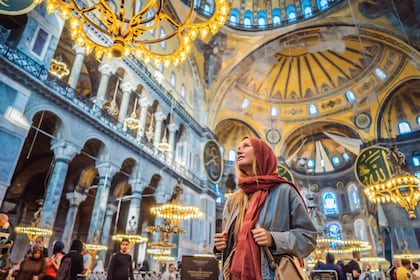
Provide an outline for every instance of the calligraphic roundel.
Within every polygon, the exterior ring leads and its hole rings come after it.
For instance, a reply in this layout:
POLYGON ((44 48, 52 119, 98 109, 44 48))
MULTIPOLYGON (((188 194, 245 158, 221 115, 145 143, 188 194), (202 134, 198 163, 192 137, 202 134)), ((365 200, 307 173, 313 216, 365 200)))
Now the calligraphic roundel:
POLYGON ((34 9, 36 5, 33 0, 20 0, 18 1, 0 0, 0 14, 7 15, 11 15, 13 16, 25 14, 29 12, 33 9, 34 9))
POLYGON ((205 145, 203 152, 203 158, 205 170, 210 181, 215 184, 218 183, 222 175, 223 171, 223 161, 221 153, 220 148, 217 142, 213 140, 209 140, 205 145))
POLYGON ((366 187, 369 186, 384 183, 391 178, 392 173, 387 160, 387 155, 389 151, 387 148, 379 146, 372 146, 363 150, 356 159, 354 166, 354 170, 356 177, 360 184, 366 187))

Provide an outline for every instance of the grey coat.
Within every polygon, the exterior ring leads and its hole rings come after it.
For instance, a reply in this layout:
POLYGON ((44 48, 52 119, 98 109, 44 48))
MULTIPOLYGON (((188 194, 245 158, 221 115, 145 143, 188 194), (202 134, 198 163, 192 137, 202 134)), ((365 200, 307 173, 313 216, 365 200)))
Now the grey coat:
MULTIPOLYGON (((307 257, 314 249, 316 245, 317 231, 300 197, 293 187, 286 183, 282 183, 277 187, 271 189, 259 215, 258 224, 271 233, 275 245, 270 248, 273 255, 287 254, 301 258, 307 257)), ((227 200, 223 215, 223 229, 229 228, 227 248, 223 252, 223 263, 233 247, 233 226, 238 210, 233 208, 233 215, 227 228, 226 225, 231 209, 230 200, 227 200)), ((261 263, 262 279, 267 280, 274 279, 274 275, 265 255, 263 250, 261 250, 261 263)))

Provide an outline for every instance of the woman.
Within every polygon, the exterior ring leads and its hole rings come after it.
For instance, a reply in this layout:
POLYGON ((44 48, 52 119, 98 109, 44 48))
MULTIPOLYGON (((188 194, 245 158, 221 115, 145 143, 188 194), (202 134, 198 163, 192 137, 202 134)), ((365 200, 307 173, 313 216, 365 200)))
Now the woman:
POLYGON ((274 279, 274 272, 270 267, 263 250, 259 250, 261 246, 269 247, 273 255, 287 254, 302 258, 308 256, 316 246, 317 231, 311 220, 298 190, 293 184, 278 176, 277 169, 277 159, 271 148, 264 142, 256 138, 245 137, 237 149, 236 171, 239 188, 226 203, 223 215, 223 232, 215 234, 215 248, 223 253, 223 271, 224 279, 239 279, 243 280, 254 279, 274 279))
POLYGON ((32 249, 30 255, 25 257, 21 263, 15 279, 18 280, 39 280, 43 279, 46 265, 46 261, 43 255, 43 248, 36 245, 32 249))
POLYGON ((53 254, 47 262, 47 266, 45 272, 45 280, 52 280, 56 279, 57 272, 59 268, 61 261, 62 257, 66 254, 63 251, 64 247, 64 243, 60 241, 56 241, 54 244, 53 249, 53 254))

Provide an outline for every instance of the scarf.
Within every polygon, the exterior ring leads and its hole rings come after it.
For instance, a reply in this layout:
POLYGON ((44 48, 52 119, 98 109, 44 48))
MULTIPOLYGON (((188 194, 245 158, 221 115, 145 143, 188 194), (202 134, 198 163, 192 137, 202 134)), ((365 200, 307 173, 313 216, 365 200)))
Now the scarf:
POLYGON ((235 276, 242 280, 261 279, 261 262, 260 247, 256 243, 253 237, 251 230, 255 228, 261 209, 266 199, 271 188, 278 186, 281 183, 288 183, 297 190, 297 186, 283 178, 278 176, 277 167, 277 160, 275 155, 270 146, 262 140, 251 137, 244 137, 250 139, 254 152, 257 165, 257 176, 247 177, 243 177, 239 176, 238 181, 239 186, 247 195, 252 194, 248 207, 246 211, 241 231, 239 235, 235 254, 232 261, 230 272, 235 276))

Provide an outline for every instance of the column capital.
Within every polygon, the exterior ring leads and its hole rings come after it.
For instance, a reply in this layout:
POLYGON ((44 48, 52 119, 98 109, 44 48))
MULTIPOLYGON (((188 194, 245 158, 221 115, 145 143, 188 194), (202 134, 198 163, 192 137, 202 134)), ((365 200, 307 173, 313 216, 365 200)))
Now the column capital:
POLYGON ((114 215, 112 214, 116 213, 117 209, 117 208, 118 207, 113 204, 108 204, 106 207, 106 215, 114 215))
POLYGON ((85 55, 86 54, 85 49, 84 47, 80 47, 76 45, 72 45, 74 46, 72 47, 75 51, 77 56, 77 54, 85 55))
POLYGON ((120 88, 123 93, 131 93, 134 89, 134 88, 131 83, 127 82, 123 82, 122 84, 121 82, 120 88))
POLYGON ((176 131, 179 127, 180 126, 174 123, 169 123, 171 124, 167 125, 167 127, 170 133, 171 132, 176 132, 176 131))
POLYGON ((162 122, 165 118, 166 120, 166 116, 162 111, 158 111, 154 113, 155 117, 155 120, 158 122, 162 122))
POLYGON ((101 64, 98 68, 98 69, 102 75, 107 75, 109 76, 114 73, 112 68, 111 67, 108 63, 103 63, 105 64, 101 64))
POLYGON ((77 153, 80 152, 80 148, 64 139, 53 139, 51 145, 51 150, 53 150, 56 160, 62 160, 66 162, 70 162, 77 153))
POLYGON ((112 177, 115 175, 118 169, 111 163, 108 161, 99 161, 96 163, 96 167, 100 176, 101 177, 105 177, 107 176, 111 178, 112 177))
POLYGON ((136 193, 140 193, 141 194, 144 190, 147 185, 144 180, 138 179, 129 179, 128 183, 131 185, 132 193, 132 194, 136 193))
POLYGON ((76 191, 65 194, 67 195, 66 196, 66 197, 69 201, 71 206, 79 206, 81 202, 82 202, 86 199, 87 195, 85 194, 80 193, 76 191))
POLYGON ((139 104, 141 108, 146 108, 152 105, 152 104, 148 99, 147 97, 141 97, 139 101, 139 104))

